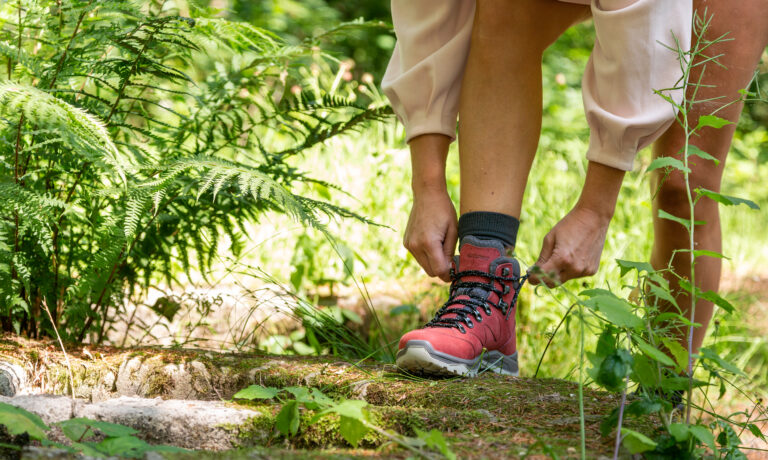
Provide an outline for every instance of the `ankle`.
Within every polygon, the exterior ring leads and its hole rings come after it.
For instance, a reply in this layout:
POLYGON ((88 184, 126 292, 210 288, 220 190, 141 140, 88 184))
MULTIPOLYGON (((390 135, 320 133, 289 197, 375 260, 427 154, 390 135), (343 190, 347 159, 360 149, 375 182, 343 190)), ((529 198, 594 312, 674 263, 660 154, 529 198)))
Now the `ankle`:
POLYGON ((520 221, 516 217, 509 215, 500 213, 483 211, 475 211, 466 213, 460 216, 458 223, 458 234, 461 244, 465 237, 472 236, 482 239, 500 240, 509 253, 514 248, 520 221))

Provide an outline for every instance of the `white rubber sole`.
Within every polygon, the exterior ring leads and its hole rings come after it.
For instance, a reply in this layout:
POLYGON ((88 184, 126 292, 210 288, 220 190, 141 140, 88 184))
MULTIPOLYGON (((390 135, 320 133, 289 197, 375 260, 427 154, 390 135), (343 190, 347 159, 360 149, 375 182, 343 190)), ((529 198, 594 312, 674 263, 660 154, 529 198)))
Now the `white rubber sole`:
POLYGON ((511 355, 505 355, 497 351, 486 351, 474 360, 467 360, 455 357, 435 350, 428 341, 413 340, 408 342, 405 347, 398 352, 396 363, 399 368, 410 373, 437 376, 458 376, 473 377, 483 372, 491 372, 503 375, 519 376, 517 352, 511 355))

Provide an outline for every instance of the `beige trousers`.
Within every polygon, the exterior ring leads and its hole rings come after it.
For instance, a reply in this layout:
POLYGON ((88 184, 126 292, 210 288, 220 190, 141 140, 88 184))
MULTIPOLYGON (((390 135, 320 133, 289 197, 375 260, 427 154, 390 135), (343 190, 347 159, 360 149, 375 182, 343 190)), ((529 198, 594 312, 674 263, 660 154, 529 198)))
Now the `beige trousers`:
MULTIPOLYGON (((590 4, 596 33, 595 45, 583 76, 582 89, 586 118, 590 127, 589 160, 623 170, 631 170, 637 152, 651 143, 665 131, 675 117, 675 107, 653 91, 658 90, 679 103, 684 91, 667 89, 681 86, 682 71, 677 48, 687 51, 691 40, 692 0, 569 0, 570 3, 590 4)), ((461 82, 468 54, 475 7, 475 0, 392 0, 392 17, 398 41, 381 85, 396 113, 405 126, 407 141, 421 134, 440 133, 455 139, 461 82)))

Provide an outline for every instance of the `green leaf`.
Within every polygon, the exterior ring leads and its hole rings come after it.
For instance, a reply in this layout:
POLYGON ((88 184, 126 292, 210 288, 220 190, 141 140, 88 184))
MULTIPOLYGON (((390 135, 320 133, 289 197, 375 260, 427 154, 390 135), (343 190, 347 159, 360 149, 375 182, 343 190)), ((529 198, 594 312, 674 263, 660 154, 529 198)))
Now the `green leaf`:
POLYGON ((676 362, 678 371, 682 371, 682 370, 687 368, 688 360, 688 351, 681 345, 677 342, 666 338, 662 338, 662 343, 667 347, 674 358, 676 362))
POLYGON ((620 327, 639 328, 644 325, 643 320, 635 315, 632 310, 632 305, 624 300, 614 296, 603 295, 599 295, 585 301, 584 304, 590 308, 595 308, 604 315, 609 322, 620 327))
POLYGON ((428 432, 423 431, 417 428, 413 428, 418 438, 423 441, 429 448, 436 449, 445 456, 448 460, 456 460, 456 455, 450 448, 442 433, 439 430, 433 429, 428 432))
POLYGON ((673 215, 659 208, 658 213, 658 217, 676 222, 682 225, 687 229, 690 230, 690 225, 691 225, 689 220, 680 218, 673 215))
POLYGON ((83 442, 81 443, 73 441, 71 444, 73 448, 81 453, 86 456, 101 458, 106 455, 97 447, 97 443, 87 442, 83 442))
POLYGON ((636 454, 648 451, 654 449, 657 445, 657 443, 641 433, 622 427, 621 431, 623 438, 623 444, 631 454, 636 454))
POLYGON ((676 158, 667 156, 666 156, 656 158, 651 162, 646 171, 649 172, 661 168, 673 168, 687 173, 691 172, 690 168, 686 167, 683 162, 676 158))
POLYGON ((293 349, 297 354, 306 356, 307 355, 313 355, 318 352, 312 347, 303 342, 299 341, 292 342, 293 349))
MULTIPOLYGON (((669 377, 667 378, 663 378, 661 382, 660 387, 667 392, 680 390, 685 392, 689 386, 689 377, 669 377)), ((694 379, 692 383, 694 388, 702 387, 710 385, 707 382, 695 379, 694 379)))
POLYGON ((730 260, 729 258, 717 252, 708 250, 693 250, 692 253, 694 257, 704 256, 723 259, 727 259, 730 260))
POLYGON ((98 443, 94 444, 88 443, 93 447, 99 451, 109 456, 114 456, 119 455, 122 457, 141 457, 151 446, 144 441, 133 436, 123 436, 121 437, 109 437, 98 443))
POLYGON ((354 447, 356 447, 360 440, 365 436, 369 429, 361 420, 354 418, 345 416, 341 416, 340 419, 339 431, 342 437, 354 447))
POLYGON ((598 339, 595 351, 596 356, 600 357, 604 357, 608 356, 616 351, 616 338, 613 331, 607 326, 602 332, 598 339))
POLYGON ((752 434, 756 437, 762 439, 760 440, 766 441, 766 438, 759 427, 754 424, 750 423, 751 424, 747 424, 747 427, 752 434))
POLYGON ((619 349, 605 358, 601 364, 597 374, 596 383, 613 392, 618 392, 624 389, 626 384, 625 378, 629 373, 631 369, 633 361, 631 354, 627 350, 619 349))
POLYGON ((718 451, 714 435, 712 431, 707 427, 703 425, 690 425, 688 429, 693 436, 711 449, 716 457, 718 456, 718 451))
POLYGON ((713 349, 706 347, 702 347, 699 351, 700 358, 708 360, 717 364, 721 368, 726 371, 736 375, 744 376, 745 374, 737 367, 733 364, 725 360, 718 355, 713 349))
POLYGON ((690 437, 689 425, 681 423, 673 423, 669 425, 669 432, 672 436, 678 443, 686 441, 690 437))
POLYGON ((62 430, 69 439, 77 442, 89 428, 97 429, 106 436, 111 437, 120 437, 133 435, 138 433, 136 429, 122 425, 101 421, 84 418, 73 418, 75 419, 66 420, 58 423, 62 430))
POLYGON ((645 262, 638 262, 615 259, 620 268, 622 277, 630 271, 634 269, 640 273, 644 271, 649 273, 654 272, 653 268, 649 263, 645 262))
POLYGON ((310 395, 309 389, 304 387, 286 387, 282 389, 292 394, 297 401, 297 402, 302 403, 314 400, 310 395))
POLYGON ((612 292, 608 290, 599 288, 594 288, 592 289, 588 289, 580 292, 579 295, 585 297, 592 298, 603 295, 614 296, 612 292))
MULTIPOLYGON (((700 288, 696 287, 695 292, 697 297, 710 301, 724 310, 729 313, 733 313, 735 311, 735 307, 729 302, 717 293, 713 291, 702 291, 700 288)), ((693 288, 688 280, 683 279, 679 281, 679 286, 687 292, 693 292, 693 288)))
POLYGON ((676 367, 674 362, 671 358, 661 351, 648 343, 640 337, 633 336, 633 340, 637 345, 640 350, 647 356, 655 360, 664 365, 671 367, 676 367))
POLYGON ((715 457, 717 457, 717 448, 714 436, 712 432, 706 427, 702 425, 690 425, 689 430, 693 436, 704 444, 708 446, 714 453, 715 457))
POLYGON ((754 210, 759 210, 760 208, 757 204, 750 200, 726 195, 716 192, 699 187, 694 190, 699 195, 705 196, 721 204, 728 206, 743 204, 754 210))
POLYGON ((688 145, 688 155, 690 156, 694 155, 704 159, 714 161, 715 165, 719 165, 720 161, 716 158, 708 153, 702 150, 698 147, 693 145, 688 145))
POLYGON ((634 356, 633 375, 633 380, 648 388, 655 388, 661 385, 656 367, 651 359, 642 354, 637 354, 634 356))
POLYGON ((6 403, 0 403, 0 425, 5 425, 9 433, 13 435, 17 435, 26 432, 32 439, 41 440, 45 438, 45 432, 50 429, 42 420, 39 416, 25 410, 6 403))
POLYGON ((367 416, 363 409, 369 404, 365 401, 359 400, 351 400, 347 399, 329 408, 327 411, 339 414, 339 415, 363 421, 367 421, 367 416))
POLYGON ((734 306, 729 302, 717 293, 713 291, 703 291, 702 293, 699 289, 698 296, 715 304, 727 312, 732 314, 736 310, 734 306))
POLYGON ((691 323, 689 319, 685 317, 678 313, 672 312, 666 312, 660 314, 653 319, 655 324, 675 321, 686 326, 702 327, 701 323, 691 323))
POLYGON ((237 392, 233 397, 235 399, 247 399, 251 400, 258 399, 271 399, 275 397, 280 391, 280 389, 270 387, 266 387, 259 385, 252 385, 248 387, 237 392))
POLYGON ((733 124, 733 122, 724 119, 714 115, 704 115, 699 117, 698 123, 696 129, 697 130, 703 127, 711 127, 717 129, 719 129, 727 125, 733 124))
POLYGON ((676 307, 678 306, 676 299, 672 296, 668 289, 669 288, 662 287, 654 283, 650 282, 648 285, 651 294, 658 298, 667 302, 676 307))
POLYGON ((323 406, 329 406, 334 404, 334 401, 319 390, 315 388, 312 388, 311 391, 312 396, 317 403, 323 406))
POLYGON ((286 403, 276 417, 276 427, 285 437, 297 435, 298 431, 300 419, 298 401, 292 400, 286 403))

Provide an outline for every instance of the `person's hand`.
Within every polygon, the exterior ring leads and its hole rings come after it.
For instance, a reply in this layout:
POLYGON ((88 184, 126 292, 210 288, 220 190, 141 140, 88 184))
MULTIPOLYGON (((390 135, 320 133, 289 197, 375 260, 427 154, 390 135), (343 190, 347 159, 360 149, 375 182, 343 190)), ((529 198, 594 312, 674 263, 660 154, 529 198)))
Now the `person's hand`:
POLYGON ((440 190, 414 194, 414 200, 403 240, 405 246, 429 276, 436 276, 445 281, 450 281, 450 271, 451 263, 458 237, 457 232, 457 218, 455 208, 446 190, 440 190))
POLYGON ((602 215, 590 209, 576 205, 564 218, 560 220, 544 238, 541 252, 538 260, 534 266, 539 268, 533 270, 529 280, 534 286, 544 282, 549 288, 572 279, 595 274, 599 266, 600 258, 603 249, 610 220, 609 216, 602 215))

